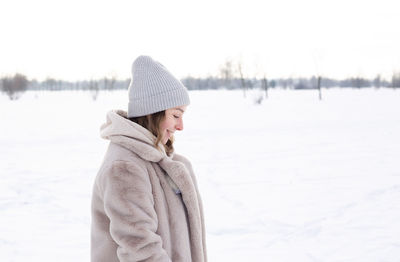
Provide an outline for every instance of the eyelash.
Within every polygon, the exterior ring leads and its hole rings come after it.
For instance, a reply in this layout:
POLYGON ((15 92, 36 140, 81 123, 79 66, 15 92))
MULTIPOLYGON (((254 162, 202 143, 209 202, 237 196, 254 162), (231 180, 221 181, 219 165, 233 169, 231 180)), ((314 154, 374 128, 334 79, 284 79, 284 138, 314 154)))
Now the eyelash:
POLYGON ((174 114, 174 118, 178 118, 177 119, 180 117, 175 115, 174 114))

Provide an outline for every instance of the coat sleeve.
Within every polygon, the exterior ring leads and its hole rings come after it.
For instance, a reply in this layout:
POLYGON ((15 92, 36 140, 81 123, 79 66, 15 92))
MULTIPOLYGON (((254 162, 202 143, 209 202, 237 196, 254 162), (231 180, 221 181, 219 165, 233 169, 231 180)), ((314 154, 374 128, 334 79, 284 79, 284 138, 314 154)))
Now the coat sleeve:
POLYGON ((110 223, 109 229, 111 236, 118 246, 117 251, 117 256, 121 262, 136 261, 145 261, 170 262, 171 260, 162 246, 162 239, 156 232, 158 225, 157 216, 154 207, 154 201, 152 193, 152 188, 149 176, 147 171, 144 167, 140 167, 124 161, 114 161, 103 177, 102 189, 104 193, 103 197, 105 214, 109 217, 110 223))

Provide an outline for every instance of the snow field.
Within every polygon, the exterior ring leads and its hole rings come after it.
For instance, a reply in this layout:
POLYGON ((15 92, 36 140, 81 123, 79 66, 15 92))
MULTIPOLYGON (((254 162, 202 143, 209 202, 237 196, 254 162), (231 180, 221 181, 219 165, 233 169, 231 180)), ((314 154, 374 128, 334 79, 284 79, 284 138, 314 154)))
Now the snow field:
MULTIPOLYGON (((400 92, 389 89, 323 89, 323 100, 319 102, 316 90, 276 90, 269 91, 269 98, 260 105, 253 103, 261 91, 249 91, 244 99, 242 91, 190 91, 192 102, 184 116, 184 131, 176 133, 176 150, 190 159, 196 173, 205 208, 209 261, 400 261, 400 175, 398 160, 400 153, 400 92)), ((63 91, 59 92, 28 92, 18 101, 9 101, 4 95, 0 96, 1 127, 0 132, 0 256, 2 261, 88 261, 90 238, 90 201, 92 184, 108 143, 99 138, 99 129, 109 109, 124 108, 127 104, 126 91, 102 92, 97 100, 93 102, 88 92, 63 91)))

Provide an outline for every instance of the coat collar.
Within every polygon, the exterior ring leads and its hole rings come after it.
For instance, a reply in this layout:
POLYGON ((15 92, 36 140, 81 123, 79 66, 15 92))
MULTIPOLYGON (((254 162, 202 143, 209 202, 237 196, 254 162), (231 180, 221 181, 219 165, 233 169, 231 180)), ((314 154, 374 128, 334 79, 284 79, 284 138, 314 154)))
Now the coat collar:
MULTIPOLYGON (((160 144, 157 149, 154 145, 156 138, 150 131, 127 118, 127 112, 122 110, 112 110, 107 113, 106 122, 101 126, 100 131, 101 137, 122 146, 135 153, 145 160, 153 162, 159 162, 162 158, 167 157, 164 147, 160 144)), ((172 155, 168 157, 173 157, 173 153, 172 155)))

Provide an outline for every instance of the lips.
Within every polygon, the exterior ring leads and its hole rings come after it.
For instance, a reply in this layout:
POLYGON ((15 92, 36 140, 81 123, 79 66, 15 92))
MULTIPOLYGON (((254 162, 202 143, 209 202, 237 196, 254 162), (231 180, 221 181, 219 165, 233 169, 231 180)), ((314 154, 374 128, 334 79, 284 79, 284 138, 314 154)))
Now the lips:
POLYGON ((175 133, 173 132, 172 132, 168 130, 167 129, 168 137, 170 137, 175 133))

